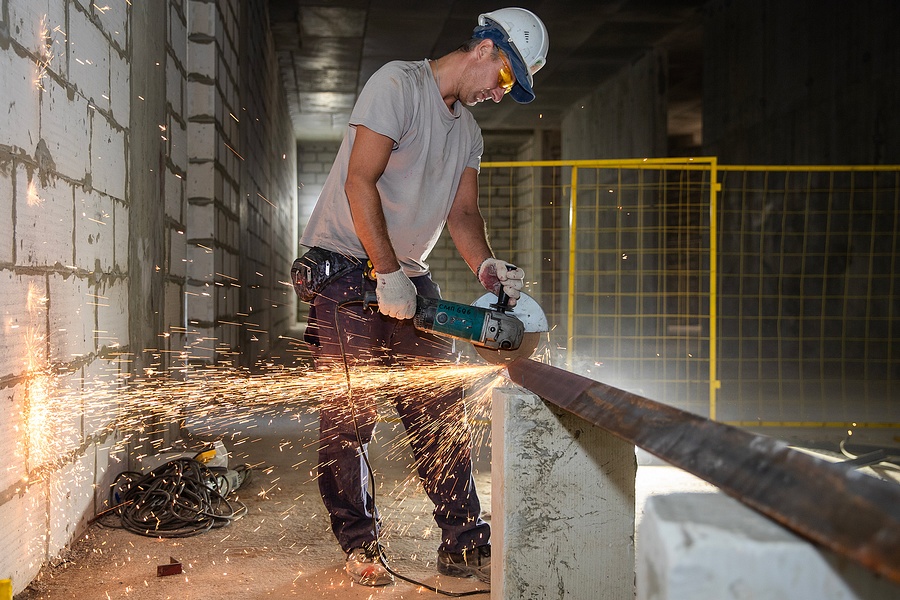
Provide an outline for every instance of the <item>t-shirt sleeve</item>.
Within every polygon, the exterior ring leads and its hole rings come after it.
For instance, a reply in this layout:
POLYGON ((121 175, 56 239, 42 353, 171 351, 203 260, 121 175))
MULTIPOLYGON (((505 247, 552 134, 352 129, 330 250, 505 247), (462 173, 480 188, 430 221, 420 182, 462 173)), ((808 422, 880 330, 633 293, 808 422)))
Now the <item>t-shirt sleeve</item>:
POLYGON ((373 74, 362 90, 352 111, 349 124, 352 128, 361 125, 393 140, 395 149, 404 132, 408 129, 407 102, 401 101, 407 90, 403 71, 389 63, 373 74))

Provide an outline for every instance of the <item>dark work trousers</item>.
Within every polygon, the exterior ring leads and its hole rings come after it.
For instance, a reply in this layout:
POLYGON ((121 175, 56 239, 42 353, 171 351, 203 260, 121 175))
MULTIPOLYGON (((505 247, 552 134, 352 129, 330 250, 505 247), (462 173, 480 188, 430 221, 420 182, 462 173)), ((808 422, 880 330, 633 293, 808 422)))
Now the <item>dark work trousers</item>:
MULTIPOLYGON (((490 526, 480 518, 480 503, 476 492, 471 465, 471 432, 467 425, 461 387, 436 394, 393 393, 388 381, 377 395, 393 403, 406 430, 424 489, 435 506, 434 517, 442 532, 440 550, 459 552, 489 543, 490 526)), ((401 364, 419 365, 453 360, 452 345, 449 339, 417 331, 410 320, 399 321, 363 307, 361 301, 363 286, 374 292, 374 282, 363 282, 362 269, 356 269, 328 284, 315 299, 310 308, 306 339, 312 351, 316 369, 344 369, 342 350, 351 370, 369 365, 401 368, 401 364)), ((376 418, 376 398, 358 396, 352 392, 348 395, 320 406, 319 489, 330 516, 333 532, 345 553, 375 540, 375 506, 369 491, 369 474, 358 443, 357 432, 365 450, 374 433, 376 418)), ((411 278, 420 296, 440 298, 440 288, 427 276, 411 278)))

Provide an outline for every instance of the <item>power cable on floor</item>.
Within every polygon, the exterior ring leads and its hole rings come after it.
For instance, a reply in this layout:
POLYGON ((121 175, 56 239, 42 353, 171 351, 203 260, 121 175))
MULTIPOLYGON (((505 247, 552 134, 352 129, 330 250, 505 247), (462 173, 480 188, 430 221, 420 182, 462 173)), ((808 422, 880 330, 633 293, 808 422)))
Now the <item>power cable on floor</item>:
POLYGON ((464 597, 485 594, 490 594, 490 589, 486 589, 463 592, 450 592, 405 576, 392 569, 388 561, 381 543, 378 524, 374 472, 369 461, 367 450, 361 438, 353 394, 349 365, 343 343, 343 337, 338 317, 341 309, 352 304, 364 305, 362 299, 353 299, 337 304, 334 316, 334 323, 340 347, 348 393, 348 397, 357 443, 368 472, 370 493, 372 500, 372 521, 376 547, 381 561, 387 571, 397 578, 441 595, 451 597, 464 597))
POLYGON ((139 535, 150 537, 176 538, 193 536, 215 528, 223 527, 247 513, 247 507, 238 500, 227 500, 227 496, 249 480, 252 471, 245 464, 232 470, 207 466, 193 458, 176 458, 145 474, 134 471, 126 471, 118 475, 111 486, 109 500, 111 507, 95 516, 92 521, 108 527, 122 528, 139 535))

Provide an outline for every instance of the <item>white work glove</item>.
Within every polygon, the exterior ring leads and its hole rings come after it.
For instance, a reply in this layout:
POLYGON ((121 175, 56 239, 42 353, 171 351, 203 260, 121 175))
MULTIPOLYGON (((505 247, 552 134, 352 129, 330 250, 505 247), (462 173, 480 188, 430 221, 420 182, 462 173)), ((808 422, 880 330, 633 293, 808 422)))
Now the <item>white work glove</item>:
POLYGON ((413 317, 416 309, 416 287, 402 269, 390 273, 377 273, 377 281, 376 294, 379 310, 384 315, 398 319, 409 319, 413 317))
POLYGON ((509 296, 509 307, 515 306, 517 300, 520 296, 520 292, 524 284, 524 271, 517 267, 506 262, 492 258, 487 258, 479 267, 477 273, 478 279, 487 290, 499 296, 501 289, 509 296))

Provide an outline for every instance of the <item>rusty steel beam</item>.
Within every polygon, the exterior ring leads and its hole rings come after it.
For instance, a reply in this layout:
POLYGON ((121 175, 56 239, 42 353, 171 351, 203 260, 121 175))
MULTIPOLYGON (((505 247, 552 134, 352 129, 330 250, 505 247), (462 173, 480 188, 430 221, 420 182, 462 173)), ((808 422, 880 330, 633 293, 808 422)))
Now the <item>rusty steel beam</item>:
POLYGON ((587 421, 716 486, 729 495, 793 532, 900 585, 900 486, 862 473, 845 464, 829 462, 791 448, 785 442, 723 424, 530 359, 517 359, 508 365, 509 379, 551 403, 587 421))

